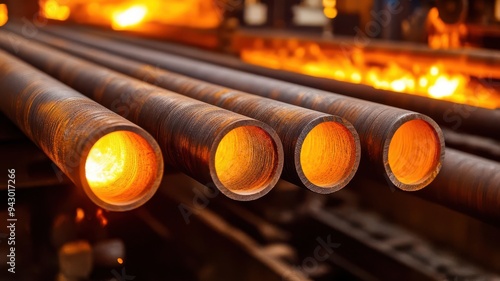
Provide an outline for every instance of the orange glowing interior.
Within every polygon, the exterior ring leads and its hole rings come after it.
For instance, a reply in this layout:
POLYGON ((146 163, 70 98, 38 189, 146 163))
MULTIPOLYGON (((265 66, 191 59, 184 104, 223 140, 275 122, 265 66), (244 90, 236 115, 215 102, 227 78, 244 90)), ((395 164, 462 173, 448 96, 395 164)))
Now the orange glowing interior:
POLYGON ((325 188, 330 188, 336 185, 347 177, 352 171, 356 158, 356 145, 354 137, 346 127, 336 122, 325 122, 317 125, 308 133, 303 142, 300 152, 300 161, 303 172, 307 179, 314 185, 325 188))
POLYGON ((100 138, 93 146, 90 150, 85 163, 85 171, 86 179, 91 191, 102 201, 114 205, 126 205, 140 200, 149 192, 157 176, 157 167, 158 165, 155 152, 148 142, 142 137, 132 132, 126 131, 117 131, 108 134, 100 138))
POLYGON ((229 190, 237 194, 254 194, 259 192, 268 187, 276 175, 276 171, 278 166, 279 156, 274 142, 270 135, 261 128, 254 126, 243 126, 234 129, 227 133, 222 139, 218 145, 215 155, 215 171, 220 182, 229 190))
POLYGON ((6 24, 8 20, 8 10, 6 4, 0 4, 0 26, 2 26, 6 24))
POLYGON ((170 25, 203 28, 215 28, 220 24, 222 15, 221 8, 217 1, 194 0, 148 0, 144 1, 134 0, 126 0, 117 2, 113 0, 40 0, 40 5, 43 16, 49 19, 60 20, 64 21, 70 19, 76 22, 109 26, 117 30, 136 30, 147 29, 147 23, 156 23, 170 25))
POLYGON ((250 63, 275 69, 279 69, 301 73, 312 76, 326 78, 358 84, 365 84, 375 88, 445 100, 457 103, 493 109, 500 107, 500 93, 477 82, 468 75, 454 71, 452 65, 446 66, 438 61, 433 64, 413 60, 409 63, 404 64, 397 64, 402 60, 391 60, 373 53, 368 54, 362 48, 354 47, 348 50, 338 46, 334 48, 321 47, 317 44, 312 42, 300 42, 294 39, 254 39, 250 46, 241 48, 240 53, 242 60, 250 63))
POLYGON ((413 185, 424 181, 429 178, 436 169, 439 163, 441 149, 439 140, 433 127, 423 120, 411 120, 401 125, 394 134, 389 146, 388 157, 389 165, 393 173, 397 180, 404 184, 413 185))

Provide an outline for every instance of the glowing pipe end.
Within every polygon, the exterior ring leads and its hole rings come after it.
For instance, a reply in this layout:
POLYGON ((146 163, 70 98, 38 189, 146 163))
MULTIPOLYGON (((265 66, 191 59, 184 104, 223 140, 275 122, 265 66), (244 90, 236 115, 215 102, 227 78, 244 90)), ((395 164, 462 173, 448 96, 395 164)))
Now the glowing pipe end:
POLYGON ((141 205, 151 198, 156 191, 159 185, 163 170, 163 164, 160 151, 153 139, 149 136, 149 141, 139 134, 129 131, 114 131, 103 136, 97 140, 90 149, 85 161, 85 177, 88 187, 86 191, 90 198, 98 205, 112 211, 123 211, 132 209, 141 205))
POLYGON ((244 201, 253 200, 262 197, 272 189, 279 179, 283 166, 283 150, 279 138, 272 129, 265 130, 262 126, 244 125, 232 129, 225 134, 218 143, 215 153, 214 160, 214 172, 212 172, 214 181, 220 190, 228 197, 237 200, 244 201))
POLYGON ((334 121, 327 121, 316 124, 306 135, 300 148, 300 168, 302 173, 299 172, 299 176, 306 187, 315 192, 325 194, 337 191, 344 187, 351 180, 358 168, 360 159, 360 147, 359 138, 352 125, 334 121))
POLYGON ((429 184, 437 175, 441 167, 441 163, 443 158, 443 152, 444 142, 438 126, 431 120, 414 119, 402 123, 394 133, 389 145, 387 157, 391 181, 399 188, 406 191, 415 191, 423 188, 429 184))

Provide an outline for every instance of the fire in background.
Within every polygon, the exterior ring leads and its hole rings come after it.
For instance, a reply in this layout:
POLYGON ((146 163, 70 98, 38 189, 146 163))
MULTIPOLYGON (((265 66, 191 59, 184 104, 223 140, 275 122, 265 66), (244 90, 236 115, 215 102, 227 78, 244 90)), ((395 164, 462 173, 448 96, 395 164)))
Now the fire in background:
POLYGON ((439 17, 439 13, 438 9, 434 6, 429 12, 427 19, 428 41, 428 47, 435 49, 441 49, 458 48, 462 47, 466 45, 465 38, 467 34, 467 28, 465 24, 461 23, 452 25, 444 23, 439 17))
POLYGON ((40 0, 39 3, 41 8, 42 14, 45 18, 62 21, 71 20, 80 23, 110 26, 116 30, 126 29, 139 30, 143 27, 145 23, 155 23, 200 28, 215 28, 220 24, 222 15, 220 8, 213 1, 197 0, 172 0, 120 1, 110 0, 106 1, 100 0, 40 0))
POLYGON ((458 103, 493 109, 500 107, 500 94, 493 89, 486 86, 477 79, 461 73, 452 71, 453 66, 446 66, 437 59, 435 63, 431 64, 425 62, 413 61, 403 64, 398 59, 391 60, 375 58, 373 53, 368 55, 364 53, 362 48, 353 47, 349 49, 321 47, 313 42, 300 42, 294 39, 254 39, 250 45, 242 48, 239 53, 244 61, 270 68, 291 71, 317 77, 330 78, 336 80, 371 86, 375 88, 445 100, 458 103))
POLYGON ((0 4, 0 26, 2 26, 7 23, 8 19, 8 12, 6 4, 0 4))

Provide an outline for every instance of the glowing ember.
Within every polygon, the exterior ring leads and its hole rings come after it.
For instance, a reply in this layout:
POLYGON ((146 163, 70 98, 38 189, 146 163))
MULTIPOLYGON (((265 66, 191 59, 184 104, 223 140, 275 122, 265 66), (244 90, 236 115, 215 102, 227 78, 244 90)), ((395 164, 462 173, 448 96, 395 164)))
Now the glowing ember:
POLYGON ((137 5, 129 8, 121 12, 117 12, 113 14, 113 21, 112 25, 113 29, 122 29, 139 24, 145 17, 148 11, 146 7, 142 5, 137 5))
POLYGON ((375 63, 368 61, 362 49, 353 48, 350 55, 340 50, 321 48, 318 44, 303 42, 291 39, 281 41, 275 40, 266 42, 261 39, 254 40, 253 47, 244 47, 241 51, 241 58, 247 62, 271 68, 297 72, 313 76, 327 78, 359 84, 369 85, 375 88, 445 100, 458 103, 493 109, 500 107, 500 94, 493 89, 484 86, 467 75, 447 69, 438 61, 431 65, 427 65, 423 62, 414 62, 412 66, 400 66, 394 61, 383 63, 375 63))
POLYGON ((41 8, 43 16, 48 19, 63 21, 67 20, 70 15, 70 8, 67 6, 60 3, 56 0, 40 0, 39 4, 41 8))
POLYGON ((197 0, 148 0, 144 1, 132 0, 117 1, 111 0, 40 0, 41 13, 45 18, 59 20, 67 20, 71 15, 71 20, 81 23, 110 26, 114 29, 120 30, 124 29, 135 30, 147 29, 147 23, 153 23, 201 28, 215 28, 220 24, 222 17, 221 7, 218 7, 217 3, 213 1, 197 0))
POLYGON ((105 216, 102 209, 98 209, 96 213, 96 217, 99 221, 99 223, 100 223, 102 227, 104 227, 108 224, 108 220, 105 216))
POLYGON ((85 213, 83 209, 79 208, 77 208, 76 211, 75 221, 78 223, 82 221, 85 217, 85 213))
POLYGON ((334 19, 337 15, 338 13, 338 11, 336 7, 336 0, 323 0, 322 2, 324 7, 323 12, 326 17, 330 19, 334 19))
POLYGON ((121 258, 117 258, 117 262, 120 264, 123 264, 124 260, 121 258))
POLYGON ((7 23, 8 19, 8 12, 6 4, 0 4, 0 26, 2 26, 7 23))

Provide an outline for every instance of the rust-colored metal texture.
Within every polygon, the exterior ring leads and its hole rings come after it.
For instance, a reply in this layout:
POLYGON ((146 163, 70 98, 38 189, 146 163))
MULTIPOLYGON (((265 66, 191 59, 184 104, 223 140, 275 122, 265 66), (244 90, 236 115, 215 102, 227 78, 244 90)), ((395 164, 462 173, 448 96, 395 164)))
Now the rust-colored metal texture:
POLYGON ((78 32, 70 32, 62 29, 58 29, 52 33, 74 41, 144 62, 188 76, 254 94, 343 117, 353 124, 359 135, 363 153, 362 168, 370 174, 377 172, 382 175, 398 188, 407 191, 413 191, 423 188, 431 182, 439 172, 444 154, 444 142, 441 130, 433 120, 422 114, 343 96, 273 79, 234 70, 185 58, 98 37, 78 32))
POLYGON ((283 149, 278 136, 267 124, 151 85, 101 67, 7 32, 0 32, 0 46, 37 67, 142 127, 153 135, 162 149, 166 163, 186 173, 204 184, 213 184, 225 195, 236 200, 252 200, 262 196, 272 189, 278 180, 283 167, 283 149), (15 42, 16 50, 11 46, 11 39, 15 42))
POLYGON ((0 98, 0 110, 21 129, 77 186, 81 187, 93 202, 103 208, 114 211, 125 211, 138 207, 150 199, 157 190, 163 174, 163 161, 160 149, 153 137, 139 127, 68 87, 0 50, 0 87, 2 91, 0 98))
POLYGON ((420 191, 416 194, 437 203, 470 215, 481 220, 500 225, 500 163, 452 149, 446 148, 446 155, 441 172, 430 186, 424 190, 420 191))
MULTIPOLYGON (((111 32, 83 29, 87 32, 115 40, 158 50, 164 52, 179 55, 206 62, 285 81, 339 94, 422 113, 430 117, 441 126, 455 130, 497 139, 500 138, 500 111, 473 106, 454 103, 449 101, 433 99, 420 96, 403 94, 386 90, 376 89, 367 85, 349 83, 335 80, 268 68, 246 63, 235 57, 167 43, 124 36, 115 32, 111 32)), ((387 55, 382 58, 384 63, 388 60, 408 61, 411 66, 414 60, 422 60, 431 63, 436 60, 436 56, 440 57, 445 65, 452 65, 461 64, 460 71, 481 77, 492 77, 495 63, 498 59, 495 54, 482 51, 479 53, 472 50, 434 50, 430 52, 426 51, 429 55, 422 56, 422 52, 409 49, 403 45, 384 42, 379 42, 372 48, 370 44, 364 48, 366 52, 383 49, 387 49, 387 55)), ((237 32, 234 40, 235 44, 248 33, 247 31, 237 32)), ((58 33, 66 29, 50 27, 50 31, 58 33)), ((345 51, 343 45, 339 43, 339 52, 345 51)), ((265 36, 264 31, 259 31, 258 36, 265 36)), ((352 47, 352 42, 348 41, 347 45, 352 47)), ((274 33, 273 36, 283 36, 274 33)), ((249 36, 257 36, 255 33, 249 36)), ((483 79, 487 81, 494 79, 483 79)))
POLYGON ((337 191, 345 186, 353 177, 357 170, 360 159, 360 148, 359 137, 351 124, 342 118, 262 97, 223 87, 163 70, 158 68, 104 52, 75 43, 43 34, 38 34, 34 39, 96 63, 153 84, 256 119, 268 124, 278 133, 284 148, 285 163, 282 178, 294 183, 305 187, 315 192, 325 194, 337 191))

